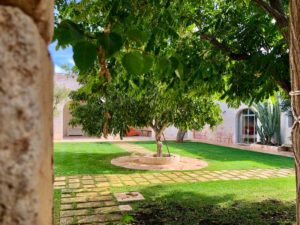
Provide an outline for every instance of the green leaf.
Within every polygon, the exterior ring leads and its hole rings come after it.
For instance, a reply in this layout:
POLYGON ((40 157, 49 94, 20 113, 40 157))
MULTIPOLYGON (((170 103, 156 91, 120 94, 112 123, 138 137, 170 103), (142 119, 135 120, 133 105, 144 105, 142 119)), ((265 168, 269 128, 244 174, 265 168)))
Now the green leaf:
POLYGON ((65 47, 70 44, 74 44, 79 41, 81 41, 84 37, 84 32, 80 29, 78 25, 70 20, 64 20, 55 28, 54 39, 55 40, 57 40, 57 46, 60 47, 65 47))
POLYGON ((183 75, 184 71, 184 67, 182 63, 179 63, 177 69, 176 67, 175 73, 178 78, 181 78, 183 75))
POLYGON ((136 52, 132 52, 125 54, 123 58, 122 59, 122 63, 125 68, 129 74, 138 75, 143 73, 144 69, 144 59, 143 55, 139 52, 135 51, 136 52))
POLYGON ((96 46, 93 44, 89 42, 85 41, 80 41, 74 45, 73 49, 74 55, 73 53, 73 58, 76 65, 79 69, 81 71, 86 71, 91 68, 94 64, 97 57, 97 53, 96 46))
POLYGON ((153 56, 149 55, 143 55, 143 59, 144 63, 143 72, 145 73, 149 72, 153 65, 154 60, 153 56))
POLYGON ((250 0, 243 0, 243 1, 246 5, 248 7, 250 3, 250 0))
POLYGON ((123 44, 123 42, 122 37, 118 34, 113 32, 111 33, 101 33, 97 34, 99 44, 104 48, 106 53, 106 57, 110 57, 111 56, 115 53, 120 50, 123 44))
POLYGON ((172 68, 172 71, 173 69, 175 73, 178 78, 180 78, 183 74, 183 65, 177 57, 173 56, 170 59, 171 64, 172 68))
POLYGON ((170 57, 170 59, 172 67, 174 70, 177 69, 179 62, 179 61, 175 56, 171 56, 173 57, 170 57))
POLYGON ((148 41, 150 37, 150 33, 148 32, 137 29, 133 29, 129 30, 127 34, 129 39, 132 41, 133 41, 140 45, 148 41))
POLYGON ((157 61, 157 66, 160 73, 164 73, 169 70, 171 69, 171 63, 169 59, 166 57, 162 56, 158 58, 157 61))

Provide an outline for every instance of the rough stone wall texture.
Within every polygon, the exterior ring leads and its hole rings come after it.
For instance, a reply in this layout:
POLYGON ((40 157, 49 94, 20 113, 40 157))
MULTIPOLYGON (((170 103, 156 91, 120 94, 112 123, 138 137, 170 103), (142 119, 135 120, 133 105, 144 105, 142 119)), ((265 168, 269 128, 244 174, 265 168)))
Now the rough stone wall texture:
POLYGON ((53 34, 53 29, 54 19, 53 14, 54 0, 0 0, 0 5, 4 5, 13 6, 18 8, 31 17, 34 21, 42 37, 46 42, 47 44, 51 41, 53 34))
POLYGON ((49 0, 28 0, 6 1, 0 0, 0 107, 0 215, 0 224, 11 225, 19 224, 26 225, 47 225, 52 223, 51 217, 52 213, 52 109, 53 68, 47 47, 52 35, 53 25, 52 20, 53 2, 49 0))

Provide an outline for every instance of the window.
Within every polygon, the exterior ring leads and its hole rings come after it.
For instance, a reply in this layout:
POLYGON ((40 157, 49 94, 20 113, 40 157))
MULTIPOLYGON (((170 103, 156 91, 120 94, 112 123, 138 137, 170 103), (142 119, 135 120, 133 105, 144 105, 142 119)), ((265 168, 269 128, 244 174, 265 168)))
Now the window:
POLYGON ((255 143, 256 141, 257 132, 256 129, 256 125, 257 123, 255 114, 252 110, 248 108, 249 109, 244 109, 240 115, 239 124, 239 142, 242 143, 248 143, 246 144, 255 143))

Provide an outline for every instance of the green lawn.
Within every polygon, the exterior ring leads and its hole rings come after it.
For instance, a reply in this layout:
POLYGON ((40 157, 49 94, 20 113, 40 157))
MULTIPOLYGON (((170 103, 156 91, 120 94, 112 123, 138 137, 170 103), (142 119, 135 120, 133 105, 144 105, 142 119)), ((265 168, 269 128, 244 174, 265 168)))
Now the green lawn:
POLYGON ((168 199, 168 200, 175 199, 179 201, 184 201, 189 200, 190 203, 205 204, 218 204, 225 206, 235 201, 261 201, 271 199, 279 199, 285 201, 293 201, 295 198, 295 176, 288 176, 290 177, 262 179, 242 180, 218 181, 187 183, 147 186, 130 186, 119 188, 114 188, 113 192, 132 191, 139 191, 144 195, 147 200, 168 199))
MULTIPOLYGON (((185 156, 202 159, 208 162, 209 166, 203 169, 206 170, 219 170, 242 169, 265 168, 294 168, 294 160, 291 158, 267 154, 236 149, 228 147, 218 146, 209 144, 194 142, 183 142, 185 143, 168 142, 167 145, 169 146, 170 152, 180 155, 185 156)), ((156 151, 156 144, 153 142, 135 142, 135 143, 148 149, 152 151, 156 151)), ((164 146, 164 151, 167 152, 166 143, 164 146)))
MULTIPOLYGON (((207 225, 233 225, 238 224, 249 225, 292 224, 295 220, 295 179, 293 175, 289 177, 252 180, 200 182, 185 184, 138 186, 112 189, 113 192, 126 191, 139 191, 145 196, 146 200, 139 203, 130 203, 135 209, 132 215, 136 220, 131 224, 148 225, 183 225, 187 224, 192 225, 196 224, 207 225)), ((86 174, 114 174, 138 172, 144 173, 147 171, 140 171, 130 170, 114 166, 110 164, 111 159, 129 154, 112 143, 56 143, 54 150, 54 168, 56 176, 86 174)), ((285 157, 240 150, 200 143, 187 142, 180 144, 171 141, 168 144, 172 153, 203 159, 210 164, 205 170, 218 170, 264 168, 293 168, 293 159, 285 157)), ((59 219, 60 191, 54 191, 54 218, 59 219)), ((155 142, 138 142, 136 143, 155 152, 155 142)))
POLYGON ((54 143, 54 172, 56 176, 67 175, 90 174, 100 174, 121 173, 125 173, 131 171, 126 169, 114 166, 110 164, 111 159, 121 156, 128 155, 124 150, 110 143, 54 143))
MULTIPOLYGON (((129 154, 127 152, 113 144, 105 142, 106 143, 55 143, 54 148, 54 171, 56 176, 65 175, 90 174, 100 174, 123 173, 141 172, 114 166, 110 164, 111 159, 129 154)), ((246 151, 225 147, 193 142, 178 143, 174 142, 167 142, 171 152, 180 155, 203 159, 209 163, 208 167, 204 168, 204 170, 218 170, 241 169, 266 168, 292 168, 294 165, 293 159, 279 156, 254 152, 246 151)), ((136 143, 150 150, 155 151, 156 146, 154 142, 138 142, 136 143)), ((166 151, 166 146, 164 146, 164 150, 166 151)))

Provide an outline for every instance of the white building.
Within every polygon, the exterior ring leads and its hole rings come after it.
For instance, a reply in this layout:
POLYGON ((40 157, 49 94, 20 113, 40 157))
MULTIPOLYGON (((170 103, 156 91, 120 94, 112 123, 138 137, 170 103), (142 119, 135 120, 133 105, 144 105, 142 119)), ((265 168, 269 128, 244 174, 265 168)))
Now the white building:
MULTIPOLYGON (((212 131, 207 125, 202 131, 194 131, 194 139, 200 139, 207 140, 212 142, 228 144, 248 144, 255 143, 259 141, 259 137, 256 130, 256 126, 257 120, 255 115, 251 109, 246 105, 242 104, 239 108, 235 109, 233 108, 229 108, 226 103, 220 103, 220 106, 222 111, 223 123, 218 126, 212 131)), ((291 144, 290 136, 291 136, 292 121, 292 117, 290 117, 285 113, 281 113, 281 121, 280 126, 281 132, 281 144, 291 144)))
MULTIPOLYGON (((238 109, 229 108, 226 103, 219 102, 222 111, 223 119, 223 123, 221 124, 212 131, 207 125, 202 131, 189 131, 186 135, 186 139, 197 139, 210 142, 224 144, 250 144, 259 141, 259 138, 256 129, 256 124, 257 120, 254 113, 245 105, 241 105, 238 109)), ((68 124, 71 117, 68 106, 70 100, 66 99, 65 101, 60 103, 57 108, 60 113, 54 117, 54 140, 61 140, 69 137, 80 136, 84 136, 84 134, 80 127, 73 127, 68 124)), ((286 144, 291 144, 290 140, 292 123, 292 118, 283 113, 281 115, 281 143, 286 144)), ((79 88, 79 84, 77 83, 76 79, 62 74, 56 74, 54 78, 55 85, 63 86, 71 90, 75 90, 79 88)), ((176 139, 177 130, 175 127, 168 127, 164 133, 166 139, 176 139)), ((139 134, 143 136, 150 136, 154 137, 154 132, 149 128, 139 130, 139 134)))

